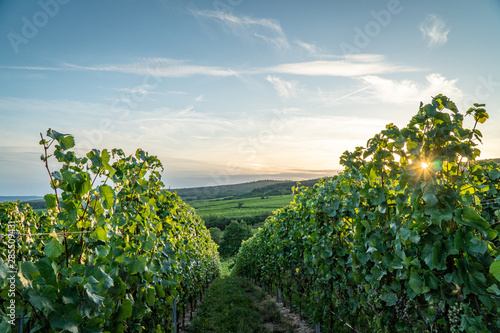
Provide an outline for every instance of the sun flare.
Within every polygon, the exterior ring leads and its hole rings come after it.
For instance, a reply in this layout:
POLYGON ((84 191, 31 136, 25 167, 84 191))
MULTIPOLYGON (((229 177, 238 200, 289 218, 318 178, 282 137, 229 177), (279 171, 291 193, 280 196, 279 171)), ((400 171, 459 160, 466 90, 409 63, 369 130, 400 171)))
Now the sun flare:
POLYGON ((423 162, 422 161, 421 166, 423 169, 427 169, 429 166, 429 164, 425 162, 423 162))

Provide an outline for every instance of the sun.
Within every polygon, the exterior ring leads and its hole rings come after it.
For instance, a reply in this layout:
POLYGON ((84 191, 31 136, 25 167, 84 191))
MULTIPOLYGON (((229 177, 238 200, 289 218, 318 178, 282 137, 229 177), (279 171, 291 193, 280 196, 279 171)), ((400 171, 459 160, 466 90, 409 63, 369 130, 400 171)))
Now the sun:
POLYGON ((423 162, 422 161, 421 166, 423 169, 427 169, 429 166, 429 164, 425 162, 423 162))

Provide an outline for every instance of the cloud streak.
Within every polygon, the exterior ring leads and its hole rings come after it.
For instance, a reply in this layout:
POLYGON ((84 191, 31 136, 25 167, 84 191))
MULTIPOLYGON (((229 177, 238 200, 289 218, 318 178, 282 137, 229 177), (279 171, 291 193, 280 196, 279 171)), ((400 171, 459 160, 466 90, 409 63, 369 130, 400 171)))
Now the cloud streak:
POLYGON ((271 44, 275 47, 281 49, 285 49, 289 47, 289 43, 285 34, 280 25, 276 20, 264 18, 254 18, 247 16, 237 16, 228 12, 205 10, 192 10, 191 13, 196 17, 209 19, 229 29, 235 36, 251 36, 256 37, 266 42, 271 44))
POLYGON ((422 35, 427 42, 427 46, 430 48, 443 45, 447 42, 447 36, 450 31, 446 26, 443 20, 438 16, 433 14, 429 14, 425 19, 419 26, 419 30, 421 31, 422 35))
POLYGON ((288 98, 288 97, 296 95, 295 94, 297 89, 297 85, 295 82, 287 81, 284 80, 278 77, 273 77, 275 76, 267 75, 266 80, 272 84, 280 96, 288 98))
POLYGON ((223 77, 228 76, 234 76, 238 74, 229 68, 214 66, 207 66, 189 65, 184 62, 186 61, 163 58, 152 58, 139 62, 130 64, 116 65, 81 66, 70 64, 65 64, 68 69, 95 71, 120 72, 124 73, 142 75, 148 75, 160 77, 187 77, 197 75, 219 76, 223 77))
POLYGON ((370 84, 369 95, 370 100, 394 103, 405 103, 409 102, 413 103, 418 100, 427 101, 430 97, 441 93, 449 97, 457 103, 463 99, 463 93, 456 85, 458 79, 448 79, 437 73, 433 73, 426 76, 426 83, 420 85, 416 82, 411 80, 404 80, 400 81, 387 79, 377 76, 366 76, 362 78, 364 82, 370 84))
POLYGON ((416 71, 420 69, 410 67, 397 65, 384 61, 384 57, 379 55, 368 55, 362 54, 360 55, 354 55, 350 56, 350 61, 344 60, 325 60, 306 62, 292 63, 277 65, 266 70, 272 73, 293 74, 297 75, 318 76, 358 77, 359 76, 398 72, 416 71))
POLYGON ((243 75, 266 74, 285 74, 313 76, 359 77, 369 75, 378 75, 387 73, 419 71, 419 68, 399 65, 387 61, 383 55, 371 54, 350 55, 349 59, 339 56, 329 56, 337 58, 336 60, 324 60, 279 64, 271 67, 251 68, 239 70, 234 70, 228 67, 191 65, 185 60, 180 60, 165 58, 149 58, 138 62, 127 64, 108 64, 88 66, 84 66, 73 64, 64 64, 60 67, 34 67, 30 66, 20 67, 3 67, 9 69, 17 70, 40 71, 48 70, 57 71, 81 71, 114 72, 162 78, 174 77, 189 77, 198 75, 222 77, 234 77, 243 75))

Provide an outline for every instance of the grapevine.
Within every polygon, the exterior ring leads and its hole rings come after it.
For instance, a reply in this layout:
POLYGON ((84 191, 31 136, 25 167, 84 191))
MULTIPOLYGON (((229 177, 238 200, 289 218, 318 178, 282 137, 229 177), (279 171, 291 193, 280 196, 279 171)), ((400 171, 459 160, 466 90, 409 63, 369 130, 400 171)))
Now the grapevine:
MULTIPOLYGON (((163 167, 157 158, 140 149, 128 156, 120 149, 92 151, 80 158, 72 149, 75 144, 73 136, 48 129, 47 138, 41 137, 40 144, 43 148, 42 160, 49 175, 52 193, 45 195, 48 211, 36 214, 29 206, 16 203, 0 203, 0 234, 7 234, 7 224, 15 223, 18 234, 16 251, 15 288, 15 324, 22 315, 23 330, 33 332, 169 332, 173 331, 172 316, 174 300, 180 310, 200 294, 210 281, 220 274, 220 266, 217 248, 203 222, 192 209, 175 194, 165 190, 160 178, 163 167), (50 165, 59 164, 60 170, 52 171, 50 165)), ((8 308, 10 301, 5 293, 0 300, 0 332, 9 332, 12 326, 8 308)), ((4 247, 0 251, 0 288, 7 291, 7 252, 4 247)))
POLYGON ((426 105, 421 103, 417 114, 402 129, 391 123, 364 146, 343 154, 340 161, 346 169, 331 179, 322 180, 312 188, 297 188, 298 193, 289 205, 275 212, 256 235, 242 244, 235 268, 238 273, 264 284, 279 284, 285 289, 295 290, 300 286, 304 288, 304 300, 314 312, 314 320, 330 331, 350 332, 350 328, 332 317, 333 312, 361 332, 422 332, 459 330, 469 332, 498 332, 500 328, 500 270, 499 243, 500 219, 498 194, 500 190, 500 166, 495 162, 477 160, 480 154, 478 147, 482 137, 479 127, 489 117, 482 104, 475 104, 463 115, 447 96, 437 95, 426 105), (473 118, 474 126, 470 129, 463 127, 466 116, 473 118), (453 310, 456 303, 461 305, 460 311, 453 310))

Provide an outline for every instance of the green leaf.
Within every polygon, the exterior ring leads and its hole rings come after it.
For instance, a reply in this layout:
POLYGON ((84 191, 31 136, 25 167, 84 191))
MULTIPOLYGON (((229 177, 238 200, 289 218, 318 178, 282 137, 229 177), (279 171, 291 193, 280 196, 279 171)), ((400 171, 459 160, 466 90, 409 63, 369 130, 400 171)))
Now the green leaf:
POLYGON ((98 269, 94 270, 94 275, 98 280, 104 289, 106 290, 115 285, 112 278, 107 274, 105 272, 103 269, 103 267, 99 267, 98 269))
POLYGON ((398 300, 398 298, 396 294, 392 292, 388 292, 390 293, 382 294, 380 297, 380 299, 386 302, 388 306, 392 306, 396 304, 398 300))
POLYGON ((47 131, 46 135, 51 138, 56 140, 66 135, 64 134, 63 134, 49 128, 47 131))
POLYGON ((56 329, 61 329, 66 330, 72 333, 79 333, 79 325, 83 322, 83 318, 76 305, 71 304, 67 304, 62 306, 51 314, 50 322, 51 328, 56 329))
POLYGON ((417 230, 412 230, 411 234, 409 238, 412 243, 417 244, 420 242, 421 237, 418 232, 417 230))
POLYGON ((155 288, 157 293, 159 297, 164 298, 165 298, 165 294, 166 295, 163 287, 159 284, 158 284, 154 286, 156 287, 155 288))
POLYGON ((435 206, 438 202, 436 195, 429 190, 426 189, 425 193, 424 191, 423 199, 426 204, 430 206, 435 206))
POLYGON ((133 305, 132 301, 128 299, 123 300, 123 301, 121 306, 117 317, 117 321, 122 321, 128 318, 132 315, 132 311, 133 305))
POLYGON ((2 321, 0 323, 0 332, 11 333, 12 333, 12 329, 11 331, 12 325, 4 318, 2 318, 2 321))
POLYGON ((488 173, 488 175, 491 179, 495 180, 499 178, 500 178, 500 169, 496 168, 495 169, 491 169, 488 173))
POLYGON ((405 241, 409 238, 411 234, 411 230, 407 229, 402 227, 401 229, 400 227, 400 231, 399 229, 401 239, 405 241))
POLYGON ((74 147, 75 143, 73 136, 69 134, 63 134, 49 128, 47 132, 47 136, 53 139, 57 140, 57 141, 61 147, 62 150, 66 150, 71 148, 74 147))
POLYGON ((99 188, 104 205, 103 205, 105 209, 110 209, 113 207, 114 197, 114 191, 110 186, 106 185, 101 185, 99 188))
MULTIPOLYGON (((50 294, 46 291, 48 290, 42 291, 37 289, 31 288, 32 289, 28 289, 28 295, 30 304, 31 304, 41 311, 45 313, 47 313, 53 310, 54 310, 54 304, 52 299, 51 301, 50 294)), ((53 289, 55 293, 55 289, 53 288, 53 289)))
POLYGON ((474 120, 482 124, 483 123, 489 118, 489 115, 483 110, 485 109, 478 109, 475 115, 474 116, 474 120))
POLYGON ((481 232, 490 239, 493 239, 496 235, 496 231, 492 230, 490 224, 482 217, 478 214, 474 208, 470 207, 464 207, 461 216, 462 220, 461 223, 468 226, 473 228, 481 232))
POLYGON ((487 292, 495 294, 496 296, 500 296, 500 291, 499 287, 495 284, 493 285, 487 289, 487 292))
POLYGON ((80 301, 79 296, 78 289, 75 287, 69 287, 71 288, 66 288, 61 290, 59 294, 64 304, 79 304, 80 301))
POLYGON ((147 290, 147 299, 146 299, 148 306, 153 306, 155 302, 156 299, 155 294, 155 290, 151 288, 147 290))
POLYGON ((99 240, 107 240, 107 233, 105 229, 100 226, 97 226, 90 236, 92 239, 99 240))
POLYGON ((102 245, 97 245, 95 249, 95 252, 98 257, 106 257, 109 253, 108 249, 102 245))
POLYGON ((136 259, 132 259, 132 260, 128 266, 129 272, 131 274, 143 273, 145 268, 146 261, 145 257, 140 256, 136 259))
POLYGON ((487 244, 485 241, 475 237, 476 238, 472 238, 469 245, 469 252, 472 254, 483 254, 486 252, 487 248, 487 244))
POLYGON ((59 139, 58 140, 62 150, 67 150, 74 147, 75 145, 75 141, 73 136, 69 135, 66 136, 59 139))
POLYGON ((436 267, 435 263, 434 262, 434 249, 433 245, 429 244, 426 244, 423 249, 422 252, 422 254, 424 261, 429 268, 431 269, 435 269, 436 267))
POLYGON ((9 268, 6 263, 5 263, 1 257, 0 258, 0 277, 2 280, 7 278, 8 272, 9 272, 9 268))
POLYGON ((57 205, 57 200, 55 195, 53 194, 46 194, 44 197, 44 199, 47 205, 47 208, 48 210, 55 209, 57 205))
POLYGON ((98 305, 99 305, 104 301, 104 297, 99 295, 94 292, 92 287, 88 282, 84 287, 86 290, 87 294, 92 301, 98 305))
POLYGON ((36 278, 40 277, 40 274, 37 268, 34 264, 33 262, 26 261, 21 263, 20 267, 22 275, 27 279, 31 280, 35 280, 36 278))
POLYGON ((486 289, 486 279, 482 272, 478 271, 477 268, 472 265, 468 262, 466 258, 462 258, 457 260, 456 264, 457 266, 459 275, 464 283, 465 287, 469 289, 469 291, 473 293, 480 294, 486 289))
POLYGON ((44 247, 44 252, 46 256, 53 260, 59 257, 64 251, 64 246, 60 243, 58 239, 54 238, 52 238, 50 242, 44 247))
POLYGON ((56 180, 62 181, 63 179, 63 178, 60 172, 59 171, 55 171, 51 173, 52 177, 56 180))
POLYGON ((424 284, 424 278, 419 275, 419 274, 415 272, 411 274, 410 277, 409 283, 412 290, 418 295, 419 295, 425 291, 424 284))
POLYGON ((45 258, 40 259, 35 265, 47 284, 52 286, 57 287, 57 264, 53 261, 47 257, 43 257, 45 258))
POLYGON ((430 271, 426 271, 424 274, 425 285, 431 289, 433 289, 435 290, 439 288, 439 279, 430 271))
POLYGON ((500 260, 496 260, 490 265, 489 272, 490 273, 499 281, 500 281, 500 260))

